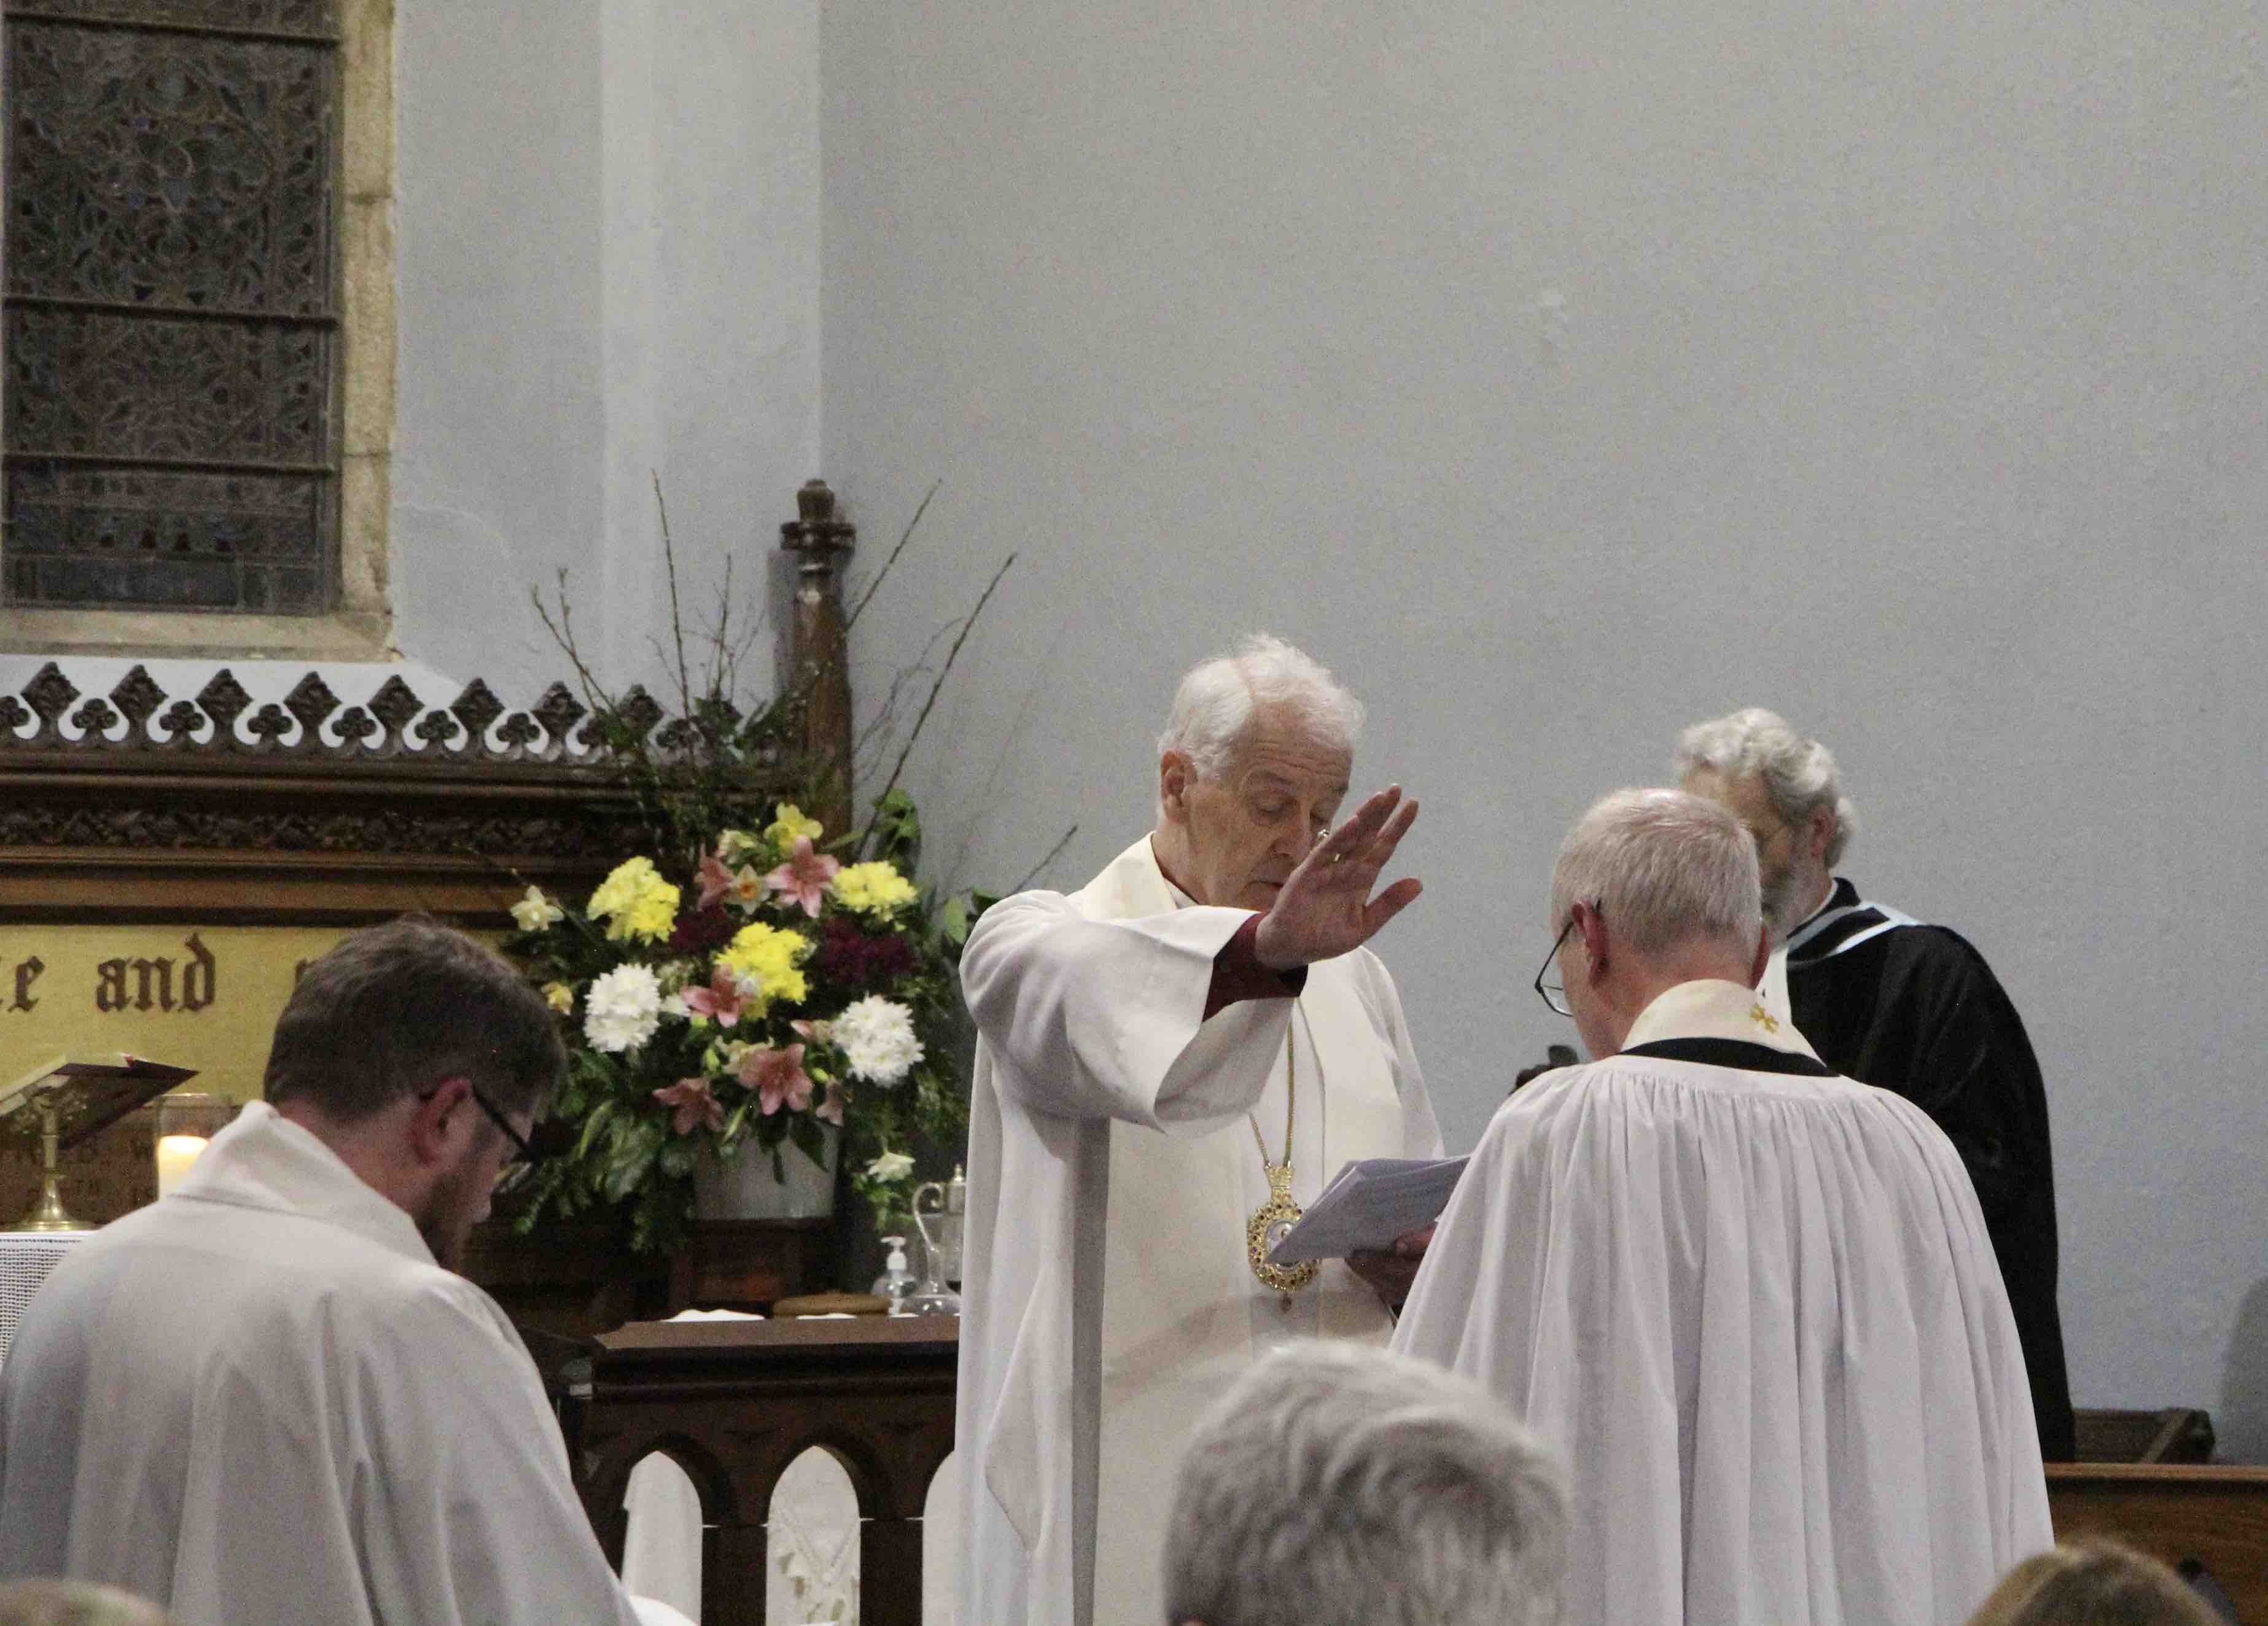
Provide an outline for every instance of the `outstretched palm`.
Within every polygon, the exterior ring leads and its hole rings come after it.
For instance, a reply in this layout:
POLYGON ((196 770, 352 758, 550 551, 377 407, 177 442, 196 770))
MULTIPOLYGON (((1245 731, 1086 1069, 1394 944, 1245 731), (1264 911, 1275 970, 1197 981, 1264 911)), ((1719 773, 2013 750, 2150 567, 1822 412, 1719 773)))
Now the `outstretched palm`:
POLYGON ((1423 885, 1413 877, 1396 880, 1373 898, 1371 891, 1418 813, 1418 801, 1403 798, 1399 786, 1391 786, 1371 796, 1352 816, 1313 849, 1286 880, 1270 910, 1261 918, 1255 945, 1260 963, 1279 971, 1342 955, 1362 945, 1420 894, 1423 885))

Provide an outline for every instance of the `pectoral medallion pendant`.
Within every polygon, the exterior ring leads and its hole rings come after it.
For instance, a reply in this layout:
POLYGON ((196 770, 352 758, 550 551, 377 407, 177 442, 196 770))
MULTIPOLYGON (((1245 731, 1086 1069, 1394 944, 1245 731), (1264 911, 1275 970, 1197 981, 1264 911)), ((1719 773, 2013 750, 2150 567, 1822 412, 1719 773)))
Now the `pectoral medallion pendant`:
POLYGON ((1319 1272, 1319 1262, 1311 1260, 1283 1266, 1270 1262, 1268 1253, 1300 1218, 1303 1211, 1291 1196, 1292 1168, 1290 1163, 1270 1163, 1263 1159, 1263 1166, 1271 1193, 1269 1200, 1252 1214, 1248 1225, 1248 1254, 1254 1276, 1265 1286, 1285 1295, 1285 1308, 1290 1307, 1290 1295, 1312 1284, 1319 1272))

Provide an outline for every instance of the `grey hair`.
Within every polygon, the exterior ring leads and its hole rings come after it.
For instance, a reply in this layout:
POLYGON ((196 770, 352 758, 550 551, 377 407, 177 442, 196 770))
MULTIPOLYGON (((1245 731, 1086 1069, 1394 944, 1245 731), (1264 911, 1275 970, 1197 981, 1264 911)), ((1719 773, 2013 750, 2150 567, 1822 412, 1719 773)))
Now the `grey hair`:
POLYGON ((1602 797, 1577 822, 1561 847, 1552 875, 1550 930, 1558 934, 1577 901, 1596 904, 1609 928, 1643 953, 1655 954, 1697 938, 1716 938, 1753 948, 1762 921, 1758 856, 1755 840, 1736 816, 1705 798, 1673 789, 1624 789, 1602 797))
POLYGON ((1326 667, 1292 644, 1264 631, 1248 635, 1232 653, 1212 657, 1194 666, 1181 680, 1158 745, 1160 754, 1176 750, 1189 754, 1201 780, 1218 781, 1232 764, 1255 710, 1264 705, 1287 706, 1310 732, 1353 754, 1364 722, 1364 708, 1326 667))
POLYGON ((1762 708, 1748 708, 1685 729, 1678 740, 1677 766, 1681 777, 1698 767, 1709 767, 1727 779, 1758 777, 1778 816, 1791 825, 1800 826, 1820 807, 1832 808, 1837 828, 1823 856, 1829 869, 1838 865, 1858 827, 1855 806, 1841 791, 1838 769, 1832 754, 1821 741, 1801 738, 1780 715, 1762 708))
POLYGON ((1164 1548, 1166 1621, 1219 1626, 1548 1626, 1559 1618, 1568 1517, 1563 1475, 1539 1440, 1477 1383, 1420 1360, 1341 1341, 1300 1340, 1256 1363, 1202 1416, 1178 1473, 1164 1548))

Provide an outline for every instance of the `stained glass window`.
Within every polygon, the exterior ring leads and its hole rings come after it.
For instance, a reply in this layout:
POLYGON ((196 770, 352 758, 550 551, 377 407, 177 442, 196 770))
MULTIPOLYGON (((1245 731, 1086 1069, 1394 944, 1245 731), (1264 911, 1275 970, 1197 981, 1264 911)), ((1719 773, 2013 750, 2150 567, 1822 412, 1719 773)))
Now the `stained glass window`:
POLYGON ((336 602, 339 469, 339 0, 12 0, 5 5, 5 542, 0 544, 0 594, 15 606, 323 614, 336 602))

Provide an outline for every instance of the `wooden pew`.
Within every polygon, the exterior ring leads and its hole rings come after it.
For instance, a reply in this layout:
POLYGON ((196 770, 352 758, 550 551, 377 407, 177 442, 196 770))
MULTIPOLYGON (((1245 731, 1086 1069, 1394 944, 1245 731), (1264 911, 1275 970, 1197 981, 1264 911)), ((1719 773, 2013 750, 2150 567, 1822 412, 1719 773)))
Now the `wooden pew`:
POLYGON ((2113 1537, 2180 1568, 2186 1560, 2201 1563, 2233 1600, 2243 1626, 2268 1626, 2268 1468, 2180 1463, 2074 1463, 2049 1464, 2046 1471, 2052 1521, 2058 1541, 2086 1534, 2113 1537))

